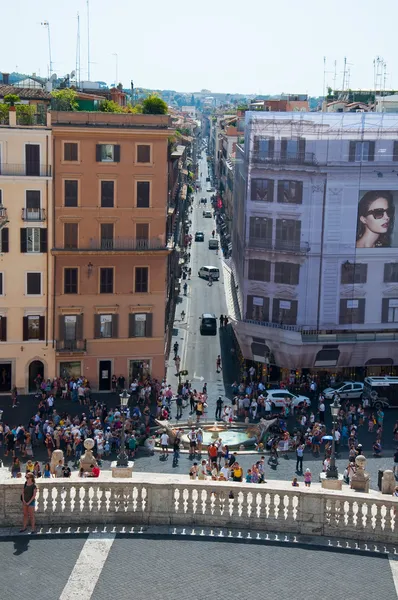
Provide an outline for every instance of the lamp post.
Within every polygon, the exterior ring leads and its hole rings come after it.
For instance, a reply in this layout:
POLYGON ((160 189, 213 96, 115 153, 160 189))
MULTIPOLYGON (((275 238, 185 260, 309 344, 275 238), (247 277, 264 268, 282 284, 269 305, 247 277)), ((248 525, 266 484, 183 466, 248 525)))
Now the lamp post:
POLYGON ((326 477, 329 479, 338 479, 338 472, 337 467, 335 463, 335 434, 338 414, 341 407, 339 403, 336 397, 331 407, 331 411, 333 422, 333 427, 332 434, 333 438, 332 443, 332 452, 329 466, 326 472, 326 477))
POLYGON ((130 395, 126 389, 119 395, 120 401, 122 417, 122 424, 121 437, 120 452, 117 457, 117 467, 128 467, 128 456, 125 450, 125 411, 128 405, 130 395))

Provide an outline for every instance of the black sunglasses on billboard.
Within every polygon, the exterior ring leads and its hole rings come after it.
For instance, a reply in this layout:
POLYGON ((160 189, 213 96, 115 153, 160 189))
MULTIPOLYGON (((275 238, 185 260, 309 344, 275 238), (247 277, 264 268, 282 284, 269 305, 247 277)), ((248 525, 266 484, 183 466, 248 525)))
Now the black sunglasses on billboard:
POLYGON ((377 208, 372 210, 371 210, 366 213, 366 216, 372 215, 375 220, 378 220, 383 218, 385 213, 390 219, 393 215, 393 210, 391 209, 377 208))

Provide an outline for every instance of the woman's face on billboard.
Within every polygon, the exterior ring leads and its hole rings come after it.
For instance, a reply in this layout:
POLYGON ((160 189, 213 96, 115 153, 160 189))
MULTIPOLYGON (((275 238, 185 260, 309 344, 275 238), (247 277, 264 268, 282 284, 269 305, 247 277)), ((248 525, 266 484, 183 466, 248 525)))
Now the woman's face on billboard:
POLYGON ((360 221, 372 232, 376 234, 382 234, 388 231, 390 220, 390 215, 388 201, 384 198, 380 197, 373 201, 370 205, 366 214, 366 215, 360 217, 360 221))

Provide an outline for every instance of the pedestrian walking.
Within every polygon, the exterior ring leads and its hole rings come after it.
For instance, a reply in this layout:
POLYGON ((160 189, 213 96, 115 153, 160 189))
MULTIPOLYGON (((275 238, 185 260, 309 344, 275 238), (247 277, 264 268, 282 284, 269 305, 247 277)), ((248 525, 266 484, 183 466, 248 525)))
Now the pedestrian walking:
POLYGON ((305 448, 304 444, 299 444, 299 445, 296 449, 296 472, 298 473, 302 473, 303 471, 303 460, 304 448, 305 448))
POLYGON ((220 395, 216 402, 216 407, 215 418, 221 420, 221 414, 223 403, 222 397, 220 395))
POLYGON ((219 318, 220 324, 220 328, 222 328, 224 323, 224 317, 222 313, 219 318))
POLYGON ((221 361, 221 357, 222 356, 218 355, 216 361, 216 372, 218 373, 222 370, 221 361))
POLYGON ((168 451, 169 437, 166 430, 164 430, 161 436, 160 443, 161 441, 161 446, 163 455, 168 455, 168 451))
POLYGON ((304 479, 305 487, 310 487, 312 478, 312 476, 311 472, 309 468, 307 468, 304 475, 304 479))
POLYGON ((323 399, 323 397, 320 401, 319 408, 319 414, 320 422, 323 423, 325 422, 325 405, 323 399))
POLYGON ((37 488, 35 484, 35 479, 33 473, 26 473, 26 479, 21 497, 23 508, 23 526, 19 533, 25 532, 29 521, 31 526, 32 533, 36 533, 35 530, 35 508, 37 488))

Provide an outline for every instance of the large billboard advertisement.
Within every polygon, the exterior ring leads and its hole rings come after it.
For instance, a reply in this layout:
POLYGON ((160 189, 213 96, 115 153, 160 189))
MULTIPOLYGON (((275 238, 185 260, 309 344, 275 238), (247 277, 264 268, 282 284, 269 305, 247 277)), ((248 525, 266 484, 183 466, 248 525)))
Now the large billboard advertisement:
POLYGON ((357 215, 356 248, 387 248, 389 247, 398 248, 398 227, 395 227, 395 215, 398 209, 398 190, 391 191, 371 190, 360 191, 357 215))

